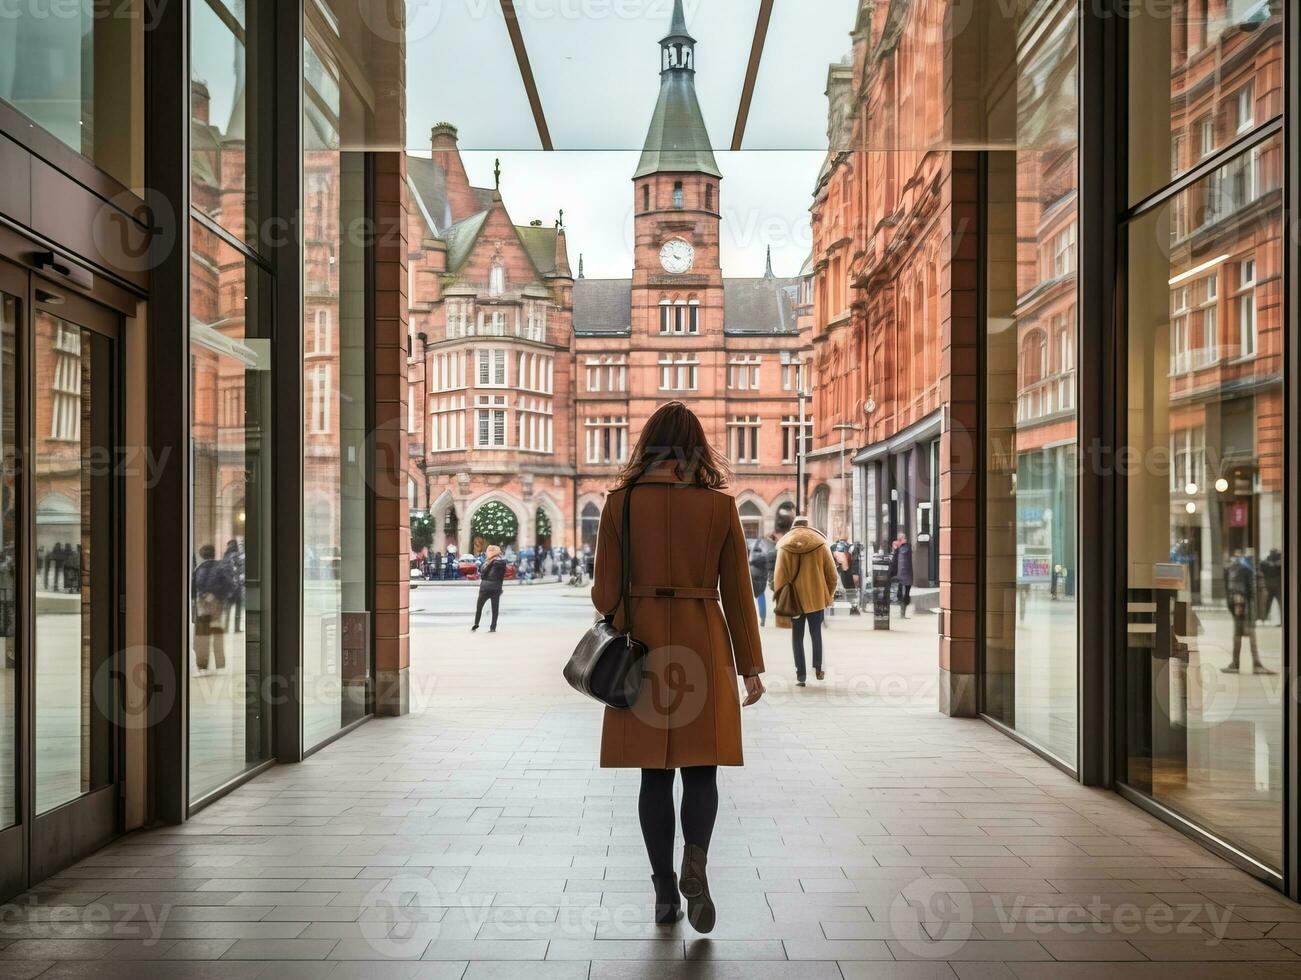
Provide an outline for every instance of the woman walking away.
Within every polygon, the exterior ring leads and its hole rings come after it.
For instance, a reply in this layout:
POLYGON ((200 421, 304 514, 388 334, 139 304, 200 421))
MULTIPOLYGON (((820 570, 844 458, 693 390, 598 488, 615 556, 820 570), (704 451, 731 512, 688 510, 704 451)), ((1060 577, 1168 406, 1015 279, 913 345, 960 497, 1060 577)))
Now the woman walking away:
POLYGON ((628 463, 606 501, 599 528, 592 602, 604 614, 617 606, 615 628, 627 630, 648 649, 639 699, 629 710, 606 708, 601 743, 601 767, 641 768, 639 819, 652 871, 657 923, 670 925, 681 918, 680 895, 687 897, 689 923, 701 934, 712 931, 716 915, 706 876, 707 856, 718 808, 717 766, 743 766, 738 674, 745 679, 745 705, 755 704, 764 694, 761 641, 751 587, 745 537, 734 499, 725 492, 726 466, 709 444, 698 418, 681 402, 663 405, 647 422, 628 463), (683 793, 680 815, 685 846, 679 880, 674 874, 674 770, 682 771, 683 793), (630 603, 621 606, 622 521, 625 508, 630 508, 630 603))
POLYGON ((790 587, 793 606, 800 610, 799 616, 787 617, 777 613, 777 625, 781 628, 793 628, 792 639, 797 685, 806 687, 806 664, 804 650, 804 636, 806 622, 811 636, 813 667, 818 681, 825 678, 822 645, 822 627, 825 608, 833 602, 837 583, 836 565, 824 536, 810 525, 807 516, 795 517, 793 528, 779 542, 773 585, 775 598, 786 586, 790 587))
POLYGON ((480 585, 472 633, 480 628, 481 615, 485 604, 491 602, 492 616, 489 631, 495 633, 497 629, 500 599, 507 567, 500 548, 490 544, 486 550, 484 563, 480 571, 480 585))

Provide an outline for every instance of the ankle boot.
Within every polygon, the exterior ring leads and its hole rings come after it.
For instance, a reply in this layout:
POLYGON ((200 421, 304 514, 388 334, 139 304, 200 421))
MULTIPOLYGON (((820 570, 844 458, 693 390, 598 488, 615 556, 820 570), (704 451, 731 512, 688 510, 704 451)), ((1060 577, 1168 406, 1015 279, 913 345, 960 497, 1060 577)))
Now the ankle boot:
POLYGON ((683 914, 681 908, 677 877, 674 873, 662 876, 652 876, 656 899, 655 918, 656 923, 660 925, 672 925, 681 919, 683 914))
POLYGON ((681 893, 688 899, 687 918, 691 925, 698 933, 707 934, 713 930, 716 919, 716 910, 709 892, 706 872, 707 856, 703 848, 688 843, 685 847, 680 881, 681 893))

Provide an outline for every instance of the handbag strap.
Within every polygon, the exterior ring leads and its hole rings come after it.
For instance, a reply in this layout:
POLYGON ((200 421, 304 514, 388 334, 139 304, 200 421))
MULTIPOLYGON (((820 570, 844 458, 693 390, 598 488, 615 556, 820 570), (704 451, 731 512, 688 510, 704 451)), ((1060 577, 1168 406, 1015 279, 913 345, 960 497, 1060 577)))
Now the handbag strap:
POLYGON ((630 598, 632 573, 631 558, 631 494, 638 484, 634 481, 627 486, 621 520, 621 562, 620 593, 618 602, 612 609, 603 614, 607 623, 611 623, 619 610, 628 606, 630 598))

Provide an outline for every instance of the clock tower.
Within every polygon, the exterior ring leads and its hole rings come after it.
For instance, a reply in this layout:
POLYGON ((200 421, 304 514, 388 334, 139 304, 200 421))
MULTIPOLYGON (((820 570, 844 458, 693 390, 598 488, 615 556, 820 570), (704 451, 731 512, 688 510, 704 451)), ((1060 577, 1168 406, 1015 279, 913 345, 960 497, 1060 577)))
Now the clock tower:
MULTIPOLYGON (((723 281, 719 258, 721 173, 716 162, 695 89, 696 42, 688 30, 681 0, 676 0, 670 32, 660 42, 660 91, 639 165, 634 175, 635 257, 632 287, 632 330, 635 340, 648 341, 656 360, 660 351, 694 352, 698 355, 696 391, 706 387, 702 373, 712 368, 709 355, 721 348, 723 328, 723 281)), ((692 389, 669 388, 660 390, 660 401, 675 397, 692 400, 692 389)), ((683 371, 683 382, 690 381, 689 373, 683 371)))

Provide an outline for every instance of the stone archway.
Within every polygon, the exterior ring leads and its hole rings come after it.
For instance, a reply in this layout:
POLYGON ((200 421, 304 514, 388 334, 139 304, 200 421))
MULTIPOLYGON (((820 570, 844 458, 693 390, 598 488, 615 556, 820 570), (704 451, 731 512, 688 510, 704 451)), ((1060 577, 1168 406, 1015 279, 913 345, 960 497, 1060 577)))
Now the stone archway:
POLYGON ((513 515, 516 523, 516 535, 512 543, 516 549, 533 543, 534 529, 532 525, 531 510, 520 499, 498 490, 494 490, 483 494, 473 500, 465 507, 460 532, 462 553, 469 553, 475 546, 473 527, 476 514, 490 503, 500 504, 513 515))
POLYGON ((550 547, 556 547, 565 543, 568 530, 562 509, 550 495, 544 492, 536 494, 532 501, 534 508, 533 525, 536 532, 539 514, 544 515, 550 526, 549 540, 545 541, 541 539, 535 534, 531 544, 538 545, 544 544, 550 547))

